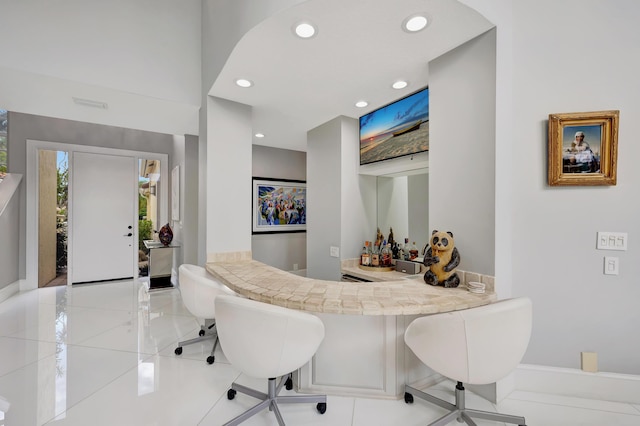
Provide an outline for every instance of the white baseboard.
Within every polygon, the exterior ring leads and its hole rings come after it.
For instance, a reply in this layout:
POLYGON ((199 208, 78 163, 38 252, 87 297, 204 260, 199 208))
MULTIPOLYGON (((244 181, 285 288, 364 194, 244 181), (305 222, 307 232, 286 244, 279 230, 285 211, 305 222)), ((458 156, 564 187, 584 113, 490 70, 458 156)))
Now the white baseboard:
POLYGON ((20 281, 16 281, 12 283, 1 289, 0 290, 0 302, 2 302, 20 291, 20 281))
POLYGON ((415 388, 420 390, 422 389, 426 389, 439 383, 447 379, 447 378, 435 372, 414 382, 408 383, 411 386, 415 388))
POLYGON ((600 372, 596 373, 590 373, 575 369, 522 364, 515 370, 515 386, 516 390, 553 394, 575 397, 636 404, 640 404, 640 376, 636 375, 600 372))

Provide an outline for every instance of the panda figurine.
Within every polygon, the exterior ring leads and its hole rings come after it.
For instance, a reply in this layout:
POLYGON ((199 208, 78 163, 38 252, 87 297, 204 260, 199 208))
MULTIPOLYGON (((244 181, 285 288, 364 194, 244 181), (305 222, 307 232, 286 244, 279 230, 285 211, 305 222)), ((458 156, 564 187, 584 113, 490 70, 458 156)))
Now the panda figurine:
POLYGON ((443 286, 446 288, 456 288, 460 283, 460 279, 455 270, 460 263, 460 256, 457 248, 455 246, 452 232, 442 232, 434 230, 430 239, 429 246, 424 256, 423 264, 428 268, 424 276, 424 280, 427 284, 435 286, 443 286))

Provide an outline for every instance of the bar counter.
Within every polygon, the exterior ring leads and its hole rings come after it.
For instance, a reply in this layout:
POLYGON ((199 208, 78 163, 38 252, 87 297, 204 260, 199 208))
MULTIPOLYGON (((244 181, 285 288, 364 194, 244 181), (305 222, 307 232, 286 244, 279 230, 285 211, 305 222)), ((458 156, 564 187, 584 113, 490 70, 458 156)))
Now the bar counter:
POLYGON ((355 259, 341 262, 341 273, 372 280, 372 282, 348 282, 319 280, 299 276, 251 259, 251 252, 210 254, 205 268, 219 280, 245 297, 272 304, 315 313, 325 324, 325 337, 313 360, 300 369, 294 382, 298 390, 305 393, 325 393, 333 395, 356 396, 385 399, 399 399, 403 397, 404 384, 421 385, 434 384, 443 379, 420 362, 404 343, 404 332, 412 320, 423 315, 465 309, 490 303, 496 300, 493 277, 460 271, 461 285, 453 290, 424 284, 423 274, 409 275, 396 272, 383 273, 359 270, 355 259), (474 294, 467 291, 465 284, 470 281, 484 281, 489 291, 484 294, 474 294))
MULTIPOLYGON (((393 272, 394 279, 390 281, 356 283, 352 282, 328 281, 302 277, 247 258, 210 262, 206 266, 208 271, 226 285, 243 296, 259 301, 294 309, 317 313, 364 315, 410 315, 429 314, 466 309, 488 304, 496 300, 496 294, 492 291, 482 294, 469 293, 463 283, 458 288, 448 289, 425 284, 421 274, 408 275, 404 278, 397 279, 398 273, 393 272)), ((344 266, 343 271, 347 271, 354 266, 344 266)), ((360 271, 359 276, 366 276, 366 271, 360 271)), ((385 273, 373 273, 379 276, 385 273)))

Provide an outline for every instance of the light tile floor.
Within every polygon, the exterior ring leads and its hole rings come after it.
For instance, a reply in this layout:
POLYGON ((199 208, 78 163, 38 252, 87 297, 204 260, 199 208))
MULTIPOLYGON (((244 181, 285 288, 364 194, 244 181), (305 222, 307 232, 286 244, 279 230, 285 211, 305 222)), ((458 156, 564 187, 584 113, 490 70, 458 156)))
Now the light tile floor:
MULTIPOLYGON (((205 361, 213 342, 185 346, 182 356, 173 355, 178 340, 195 336, 200 326, 183 306, 178 289, 147 292, 143 283, 136 281, 121 281, 93 285, 52 287, 22 293, 0 303, 0 396, 12 404, 7 412, 0 411, 0 426, 61 425, 198 425, 209 426, 220 425, 254 404, 256 400, 240 394, 232 401, 227 400, 226 392, 233 381, 264 389, 266 383, 242 375, 228 363, 221 350, 217 348, 215 364, 209 366, 205 361)), ((516 391, 497 406, 471 393, 467 392, 467 406, 526 416, 528 426, 582 425, 597 426, 640 426, 640 406, 516 391)), ((328 395, 328 410, 323 416, 306 404, 282 406, 282 413, 288 425, 374 426, 425 425, 444 414, 444 410, 419 400, 409 406, 402 400, 394 401, 328 395)), ((275 417, 265 410, 246 422, 247 426, 277 425, 275 417)), ((453 383, 443 382, 429 389, 434 395, 453 400, 453 383)), ((499 423, 478 420, 478 425, 487 426, 499 423)))

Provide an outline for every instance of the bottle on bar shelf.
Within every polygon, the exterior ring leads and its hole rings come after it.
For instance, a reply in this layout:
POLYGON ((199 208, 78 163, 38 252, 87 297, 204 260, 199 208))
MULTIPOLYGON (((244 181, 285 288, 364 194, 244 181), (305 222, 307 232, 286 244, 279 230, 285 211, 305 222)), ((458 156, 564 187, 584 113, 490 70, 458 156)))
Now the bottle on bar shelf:
POLYGON ((375 245, 374 245, 372 250, 371 257, 371 266, 377 267, 380 266, 380 259, 379 246, 375 245))
POLYGON ((369 241, 365 241, 365 245, 362 250, 361 255, 360 264, 364 266, 370 266, 371 264, 371 258, 368 247, 369 245, 369 241))
POLYGON ((391 246, 389 243, 383 244, 381 260, 381 266, 387 267, 391 266, 391 261, 392 257, 391 246))
POLYGON ((410 260, 410 255, 409 251, 410 251, 409 239, 407 238, 404 239, 403 254, 403 259, 406 260, 410 260))
POLYGON ((411 246, 409 250, 410 258, 410 260, 413 260, 417 258, 419 252, 417 247, 415 241, 414 241, 411 246))

